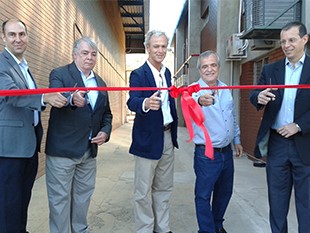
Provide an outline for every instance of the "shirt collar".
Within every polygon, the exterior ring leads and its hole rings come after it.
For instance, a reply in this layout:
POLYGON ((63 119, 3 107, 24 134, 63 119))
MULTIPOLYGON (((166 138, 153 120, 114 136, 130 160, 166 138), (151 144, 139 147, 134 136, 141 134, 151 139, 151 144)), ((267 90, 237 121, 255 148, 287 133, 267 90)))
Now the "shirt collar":
POLYGON ((5 48, 6 50, 12 57, 16 62, 16 63, 20 65, 27 66, 28 68, 28 64, 25 58, 23 56, 23 59, 21 61, 18 59, 16 57, 13 53, 12 54, 6 46, 5 48))
MULTIPOLYGON (((299 65, 300 64, 304 64, 305 56, 305 52, 301 58, 300 58, 298 62, 295 63, 299 65)), ((291 68, 292 66, 292 65, 290 61, 289 62, 288 58, 285 59, 285 64, 290 66, 291 68)))
POLYGON ((84 73, 80 70, 78 66, 76 66, 77 68, 80 72, 82 78, 86 80, 87 80, 91 79, 95 77, 94 73, 91 69, 90 75, 86 77, 84 73))
MULTIPOLYGON (((205 87, 209 87, 204 80, 200 77, 200 79, 198 81, 199 85, 205 87)), ((218 79, 217 82, 217 86, 224 86, 227 85, 218 79)))
POLYGON ((146 61, 150 68, 152 72, 154 77, 157 76, 159 76, 159 73, 160 73, 163 77, 166 70, 166 67, 163 65, 161 65, 161 67, 160 71, 158 71, 148 60, 146 61))

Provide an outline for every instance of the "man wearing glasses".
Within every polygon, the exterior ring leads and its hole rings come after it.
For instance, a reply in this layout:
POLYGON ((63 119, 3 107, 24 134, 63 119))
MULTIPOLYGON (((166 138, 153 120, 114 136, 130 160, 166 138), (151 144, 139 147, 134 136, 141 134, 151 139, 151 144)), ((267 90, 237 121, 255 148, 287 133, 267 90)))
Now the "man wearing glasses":
MULTIPOLYGON (((296 208, 299 227, 299 232, 310 232, 310 156, 309 152, 310 132, 310 89, 305 89, 289 88, 283 89, 271 88, 253 90, 250 95, 250 102, 259 110, 265 110, 256 141, 255 156, 259 158, 267 155, 267 163, 266 168, 270 214, 270 224, 272 233, 288 233, 287 218, 289 208, 292 189, 294 185, 296 208)), ((305 53, 305 46, 308 41, 308 37, 306 28, 301 22, 290 22, 282 28, 280 35, 280 41, 282 49, 286 57, 276 62, 264 66, 259 80, 258 85, 278 84, 285 85, 310 84, 310 59, 305 53)))

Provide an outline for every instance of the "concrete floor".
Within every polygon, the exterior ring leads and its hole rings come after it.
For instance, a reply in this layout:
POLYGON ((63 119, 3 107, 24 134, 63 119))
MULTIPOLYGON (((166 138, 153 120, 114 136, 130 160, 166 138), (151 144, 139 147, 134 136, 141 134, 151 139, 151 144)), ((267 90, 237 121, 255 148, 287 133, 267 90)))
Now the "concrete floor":
MULTIPOLYGON (((134 165, 133 156, 128 153, 128 149, 131 142, 131 132, 132 124, 128 123, 113 131, 110 142, 100 148, 97 160, 97 179, 95 192, 92 199, 89 214, 89 224, 91 233, 134 233, 134 228, 133 208, 132 201, 133 197, 134 165)), ((265 172, 264 168, 257 168, 252 166, 252 162, 245 157, 235 159, 235 178, 234 193, 226 213, 224 225, 226 230, 230 233, 270 233, 268 218, 268 206, 266 189, 265 172)), ((193 233, 197 232, 197 227, 194 204, 194 197, 193 193, 195 178, 192 165, 193 161, 193 144, 187 142, 188 136, 186 128, 179 127, 179 141, 180 149, 175 151, 175 184, 173 194, 171 201, 170 225, 171 229, 174 233, 193 233)), ((28 231, 32 233, 48 233, 48 210, 47 197, 45 183, 45 175, 36 181, 33 191, 33 195, 29 210, 28 231)), ((289 217, 289 233, 297 233, 297 224, 294 203, 292 199, 289 217)))

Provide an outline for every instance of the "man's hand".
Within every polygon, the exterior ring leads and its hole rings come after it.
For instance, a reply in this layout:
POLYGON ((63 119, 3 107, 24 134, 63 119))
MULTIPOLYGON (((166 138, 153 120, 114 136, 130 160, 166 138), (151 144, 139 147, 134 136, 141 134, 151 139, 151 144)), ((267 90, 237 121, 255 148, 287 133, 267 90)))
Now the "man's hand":
POLYGON ((86 105, 84 104, 89 104, 89 101, 87 97, 87 100, 85 100, 86 96, 84 96, 88 93, 85 91, 80 91, 79 90, 75 91, 72 95, 72 104, 73 104, 78 107, 83 107, 86 105))
POLYGON ((258 103, 263 105, 267 105, 269 101, 274 101, 276 97, 275 94, 274 94, 271 92, 278 89, 276 88, 268 88, 264 90, 259 93, 258 98, 258 103))
POLYGON ((67 100, 62 94, 58 93, 47 93, 43 95, 43 102, 49 104, 54 107, 61 108, 67 103, 67 100))
POLYGON ((295 134, 299 132, 299 129, 295 123, 292 123, 288 124, 278 129, 277 132, 282 136, 286 138, 287 138, 294 135, 295 134))
POLYGON ((108 137, 108 135, 104 132, 100 132, 102 131, 98 132, 97 136, 92 138, 91 141, 91 143, 98 143, 96 144, 101 145, 106 142, 106 141, 108 137))
POLYGON ((241 144, 235 144, 235 148, 236 156, 238 157, 242 157, 243 153, 243 148, 241 144))
POLYGON ((215 98, 214 94, 210 93, 206 93, 208 94, 203 95, 198 98, 198 104, 200 104, 202 106, 209 106, 215 103, 215 98))
POLYGON ((154 110, 159 110, 161 105, 161 103, 160 92, 158 91, 154 93, 151 97, 147 98, 146 97, 145 104, 145 110, 149 110, 147 109, 154 110))

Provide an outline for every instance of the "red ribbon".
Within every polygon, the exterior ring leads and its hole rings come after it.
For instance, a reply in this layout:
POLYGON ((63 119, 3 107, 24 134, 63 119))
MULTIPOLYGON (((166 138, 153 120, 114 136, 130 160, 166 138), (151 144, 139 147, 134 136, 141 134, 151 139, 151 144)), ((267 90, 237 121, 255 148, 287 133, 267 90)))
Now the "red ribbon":
POLYGON ((200 127, 204 134, 205 138, 205 155, 209 158, 213 160, 214 158, 214 153, 211 140, 210 139, 208 132, 204 124, 205 117, 202 111, 202 109, 199 105, 192 97, 192 93, 197 92, 201 89, 199 84, 195 84, 190 86, 177 88, 173 85, 170 89, 170 94, 173 98, 177 98, 181 93, 181 106, 184 118, 189 135, 190 139, 187 141, 191 142, 194 136, 194 134, 192 126, 192 119, 198 127, 200 127))
MULTIPOLYGON (((70 87, 66 88, 49 88, 27 89, 20 89, 4 90, 0 90, 0 96, 11 96, 32 95, 59 92, 73 92, 77 90, 89 91, 93 90, 100 91, 142 91, 155 90, 153 91, 162 90, 171 90, 172 87, 168 88, 146 87, 87 87, 70 87)), ((306 89, 310 89, 310 84, 301 84, 299 85, 248 85, 228 86, 206 87, 200 87, 200 90, 209 90, 230 89, 254 89, 277 88, 293 88, 306 89)), ((175 88, 180 90, 177 91, 181 94, 185 87, 178 88, 174 87, 175 88)))
POLYGON ((185 87, 176 88, 174 85, 169 88, 145 87, 94 87, 90 88, 82 87, 56 88, 23 89, 5 90, 0 90, 0 96, 13 96, 32 95, 48 93, 61 92, 61 93, 68 92, 72 92, 78 90, 89 91, 93 90, 100 91, 132 91, 163 90, 169 90, 170 94, 173 98, 177 98, 182 93, 181 101, 181 105, 183 114, 190 138, 191 142, 194 136, 191 121, 192 120, 203 130, 205 137, 206 148, 205 149, 205 155, 213 160, 213 149, 211 141, 207 131, 203 123, 204 121, 204 116, 200 107, 193 99, 191 96, 193 92, 196 92, 200 90, 204 90, 233 89, 254 89, 277 88, 281 89, 288 88, 310 89, 310 84, 290 85, 250 85, 228 86, 206 87, 200 87, 198 84, 185 87))

